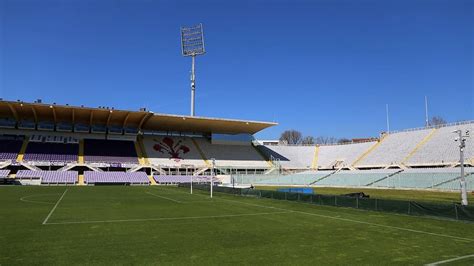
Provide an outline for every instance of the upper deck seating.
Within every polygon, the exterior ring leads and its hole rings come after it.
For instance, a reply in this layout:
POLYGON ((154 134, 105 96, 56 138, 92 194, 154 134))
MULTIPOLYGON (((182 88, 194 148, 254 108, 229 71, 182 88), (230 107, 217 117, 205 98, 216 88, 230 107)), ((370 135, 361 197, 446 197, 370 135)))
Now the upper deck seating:
POLYGON ((23 141, 21 140, 0 140, 0 161, 9 160, 16 160, 21 149, 23 141))
POLYGON ((364 158, 358 162, 356 166, 385 166, 389 165, 400 164, 407 155, 430 133, 431 129, 424 129, 420 130, 401 132, 390 134, 383 139, 379 145, 364 158))
POLYGON ((206 166, 206 164, 190 137, 180 137, 158 136, 146 136, 143 141, 145 148, 145 150, 151 164, 165 166, 177 167, 185 165, 192 165, 198 167, 206 166))
MULTIPOLYGON (((406 163, 412 165, 422 165, 445 164, 450 164, 458 162, 460 157, 459 148, 459 142, 455 142, 454 139, 459 136, 452 132, 459 129, 464 132, 468 129, 473 135, 474 131, 474 123, 461 125, 444 127, 437 129, 430 139, 415 152, 406 163)), ((464 150, 466 160, 467 159, 474 158, 474 146, 472 137, 466 140, 466 146, 464 150)))
POLYGON ((87 139, 84 142, 84 156, 85 162, 94 163, 108 163, 112 164, 116 163, 123 164, 138 164, 138 160, 136 151, 135 146, 133 141, 109 140, 87 139))
POLYGON ((51 143, 33 142, 29 142, 24 156, 24 160, 27 161, 55 162, 77 162, 78 159, 79 145, 77 144, 51 143))
POLYGON ((355 160, 356 160, 365 152, 377 142, 365 142, 363 143, 357 143, 337 145, 328 145, 320 146, 319 150, 318 161, 318 168, 327 169, 331 168, 339 162, 342 162, 337 168, 344 166, 349 166, 353 164, 355 160))
POLYGON ((204 154, 208 160, 214 157, 217 167, 232 167, 239 168, 237 167, 256 168, 267 168, 270 166, 263 157, 250 143, 247 145, 214 144, 213 144, 208 140, 204 138, 195 138, 196 142, 202 150, 204 154))
POLYGON ((256 147, 261 150, 268 158, 272 158, 279 161, 280 165, 285 168, 300 169, 307 169, 311 168, 314 156, 315 150, 315 146, 297 146, 275 145, 271 145, 267 146, 263 145, 260 145, 256 147))

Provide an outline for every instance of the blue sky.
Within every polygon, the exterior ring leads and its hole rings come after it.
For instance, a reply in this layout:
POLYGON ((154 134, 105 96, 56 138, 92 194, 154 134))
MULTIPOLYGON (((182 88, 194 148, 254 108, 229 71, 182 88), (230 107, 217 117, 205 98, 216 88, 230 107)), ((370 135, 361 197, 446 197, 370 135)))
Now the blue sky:
POLYGON ((189 80, 190 58, 181 57, 179 30, 182 25, 204 23, 207 55, 197 58, 197 115, 279 122, 280 126, 258 133, 258 138, 277 138, 283 130, 292 128, 302 131, 304 135, 347 137, 364 137, 375 136, 386 128, 384 104, 389 104, 391 129, 400 129, 424 126, 424 95, 428 96, 430 115, 439 115, 450 121, 474 119, 474 66, 474 2, 470 0, 409 0, 387 1, 374 0, 268 1, 159 1, 137 0, 133 1, 85 0, 0 0, 0 97, 5 99, 31 101, 40 98, 45 102, 130 109, 145 107, 155 112, 179 114, 189 114, 189 80))

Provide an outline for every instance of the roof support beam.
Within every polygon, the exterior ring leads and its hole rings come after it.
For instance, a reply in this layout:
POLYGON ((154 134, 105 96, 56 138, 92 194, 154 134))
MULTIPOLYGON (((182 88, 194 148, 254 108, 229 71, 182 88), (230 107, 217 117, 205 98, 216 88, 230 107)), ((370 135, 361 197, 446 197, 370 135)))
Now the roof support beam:
POLYGON ((50 109, 52 110, 53 118, 54 123, 56 124, 57 122, 56 112, 54 106, 52 105, 50 105, 50 109))
POLYGON ((131 113, 132 112, 128 112, 125 118, 124 119, 122 127, 125 128, 127 122, 131 113))
POLYGON ((32 106, 31 104, 31 107, 34 117, 36 125, 38 123, 38 119, 36 111, 33 104, 32 106))
POLYGON ((9 107, 13 115, 17 121, 18 122, 20 121, 19 118, 17 111, 16 111, 12 105, 13 104, 8 103, 8 107, 9 107))
POLYGON ((146 113, 141 120, 139 124, 138 129, 141 130, 145 122, 153 116, 153 113, 146 113))
POLYGON ((106 127, 109 127, 109 125, 113 112, 114 111, 110 110, 109 113, 106 124, 106 127))
POLYGON ((90 115, 90 121, 89 126, 92 126, 93 118, 93 110, 91 110, 90 115))

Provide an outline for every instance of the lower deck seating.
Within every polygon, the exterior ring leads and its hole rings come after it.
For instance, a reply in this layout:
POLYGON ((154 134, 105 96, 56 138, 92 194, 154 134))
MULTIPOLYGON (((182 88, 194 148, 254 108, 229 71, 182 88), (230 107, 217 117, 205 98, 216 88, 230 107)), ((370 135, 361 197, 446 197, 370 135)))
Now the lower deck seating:
POLYGON ((122 164, 138 164, 138 159, 136 151, 134 141, 109 140, 87 139, 84 142, 84 156, 85 162, 92 163, 122 164))
POLYGON ((41 184, 76 184, 78 181, 78 172, 74 171, 39 171, 25 170, 21 170, 16 173, 16 178, 21 180, 28 179, 32 180, 33 179, 41 179, 41 184))
POLYGON ((313 173, 303 174, 281 175, 253 175, 241 176, 237 175, 232 177, 236 183, 241 184, 248 184, 271 185, 308 185, 325 176, 331 173, 333 171, 319 171, 313 173))
MULTIPOLYGON (((373 184, 372 186, 377 187, 405 188, 415 188, 419 189, 428 188, 437 188, 437 184, 440 184, 444 182, 459 178, 460 176, 460 168, 432 168, 430 169, 408 169, 379 182, 373 184)), ((466 168, 466 173, 472 173, 474 168, 466 168)), ((445 187, 438 187, 443 188, 445 187)))
MULTIPOLYGON (((156 175, 155 174, 154 179, 158 184, 171 184, 190 183, 191 181, 194 183, 206 183, 210 182, 211 178, 210 176, 196 176, 176 175, 156 175)), ((218 183, 218 179, 214 178, 214 182, 218 183)))
POLYGON ((366 186, 371 183, 381 179, 387 176, 396 172, 398 170, 372 170, 370 171, 341 171, 331 175, 324 179, 320 181, 315 183, 315 185, 328 186, 348 186, 352 187, 355 186, 366 186))
POLYGON ((87 184, 149 184, 150 182, 145 172, 102 172, 86 171, 84 174, 84 182, 87 184))
POLYGON ((10 170, 6 170, 2 169, 1 171, 0 169, 0 178, 7 178, 10 172, 10 170))

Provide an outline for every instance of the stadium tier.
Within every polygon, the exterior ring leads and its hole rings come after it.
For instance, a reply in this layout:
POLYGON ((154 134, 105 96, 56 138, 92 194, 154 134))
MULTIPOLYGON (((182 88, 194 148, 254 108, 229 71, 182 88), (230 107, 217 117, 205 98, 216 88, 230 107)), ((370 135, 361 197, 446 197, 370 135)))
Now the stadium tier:
POLYGON ((10 172, 10 170, 0 170, 0 178, 7 178, 10 172))
MULTIPOLYGON (((191 183, 189 182, 198 183, 206 183, 210 182, 211 178, 210 176, 201 176, 171 175, 156 175, 153 177, 157 184, 172 184, 191 183)), ((218 179, 214 178, 214 182, 219 183, 218 179)))
POLYGON ((27 179, 40 179, 42 184, 76 184, 78 180, 78 172, 74 171, 41 171, 23 170, 19 170, 16 175, 16 179, 22 180, 27 179))
MULTIPOLYGON (((278 145, 274 142, 265 142, 274 145, 258 145, 252 135, 265 128, 275 125, 274 123, 156 114, 142 110, 137 112, 131 111, 0 101, 0 120, 5 123, 0 129, 0 169, 9 170, 11 174, 21 180, 40 180, 44 184, 151 184, 165 184, 188 183, 193 175, 193 181, 204 182, 211 175, 212 161, 215 160, 215 174, 228 183, 270 185, 298 185, 435 189, 457 189, 459 160, 459 144, 454 141, 454 130, 474 131, 474 122, 470 121, 431 128, 424 128, 383 134, 379 139, 336 145, 278 145), (22 113, 21 119, 13 114, 22 113)), ((469 138, 464 150, 466 166, 474 166, 474 146, 469 138)), ((472 170, 466 174, 468 180, 472 180, 472 170)))
POLYGON ((92 163, 122 164, 138 164, 138 160, 136 151, 135 146, 133 141, 108 140, 94 139, 85 139, 84 142, 84 158, 85 162, 92 163))
POLYGON ((22 146, 23 142, 22 140, 9 140, 1 139, 0 142, 0 161, 11 160, 16 160, 22 146))
POLYGON ((60 162, 69 163, 73 162, 77 162, 78 158, 79 144, 50 143, 29 142, 23 158, 24 161, 43 162, 53 162, 51 163, 60 162))
POLYGON ((149 184, 150 182, 146 173, 142 172, 102 172, 86 171, 84 174, 84 182, 87 184, 149 184))

